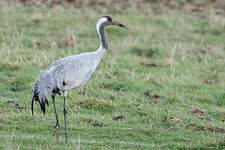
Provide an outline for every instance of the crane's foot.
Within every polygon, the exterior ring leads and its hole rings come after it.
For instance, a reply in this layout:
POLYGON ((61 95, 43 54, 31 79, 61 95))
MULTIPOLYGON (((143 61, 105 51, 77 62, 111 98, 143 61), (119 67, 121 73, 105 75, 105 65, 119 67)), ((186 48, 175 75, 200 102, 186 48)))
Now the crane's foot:
POLYGON ((53 128, 54 128, 54 134, 53 135, 57 134, 56 135, 56 139, 58 142, 59 136, 59 131, 60 127, 57 123, 53 128))

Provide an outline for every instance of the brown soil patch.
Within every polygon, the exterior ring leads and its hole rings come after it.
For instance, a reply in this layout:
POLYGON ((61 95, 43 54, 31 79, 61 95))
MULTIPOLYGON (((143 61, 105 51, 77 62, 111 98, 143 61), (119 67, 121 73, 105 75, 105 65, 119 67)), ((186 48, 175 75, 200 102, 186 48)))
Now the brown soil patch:
POLYGON ((145 90, 144 95, 148 97, 156 104, 158 103, 157 99, 161 99, 165 97, 164 96, 156 95, 158 94, 152 95, 148 92, 146 91, 145 90))
POLYGON ((118 120, 122 120, 126 118, 124 115, 118 115, 120 116, 116 116, 112 119, 116 121, 118 120))
POLYGON ((142 66, 149 67, 159 67, 162 66, 155 63, 149 62, 140 62, 141 67, 142 66))
POLYGON ((194 107, 190 109, 189 112, 198 116, 199 118, 204 119, 209 121, 214 120, 208 116, 207 113, 197 108, 194 108, 194 107))
POLYGON ((191 123, 186 126, 186 127, 190 129, 190 128, 194 128, 200 131, 210 131, 216 133, 225 133, 225 129, 223 128, 218 127, 214 126, 207 126, 199 125, 195 123, 191 123))
POLYGON ((197 108, 192 108, 188 111, 193 114, 197 114, 199 116, 204 116, 205 114, 203 111, 197 108))
POLYGON ((213 79, 206 79, 205 78, 204 83, 209 84, 213 84, 217 82, 213 79))

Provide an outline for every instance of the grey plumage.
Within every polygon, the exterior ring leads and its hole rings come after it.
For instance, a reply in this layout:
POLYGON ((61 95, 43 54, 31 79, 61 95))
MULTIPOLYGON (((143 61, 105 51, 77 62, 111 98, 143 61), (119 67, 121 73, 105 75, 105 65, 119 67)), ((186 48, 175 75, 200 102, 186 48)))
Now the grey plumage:
MULTIPOLYGON (((81 86, 86 83, 91 76, 92 74, 95 70, 100 61, 104 55, 106 51, 107 50, 98 50, 98 51, 80 54, 79 55, 69 56, 58 60, 48 67, 47 70, 41 71, 40 75, 36 81, 33 87, 32 92, 32 101, 39 101, 43 113, 45 113, 45 107, 46 103, 48 106, 48 96, 51 95, 55 95, 59 93, 59 91, 67 91, 67 90, 81 86)), ((33 103, 32 105, 32 113, 33 111, 33 103)))
MULTIPOLYGON (((66 113, 67 113, 65 105, 66 99, 66 91, 74 88, 79 87, 86 83, 93 73, 97 67, 102 58, 105 54, 108 47, 106 36, 104 31, 104 27, 108 25, 116 25, 121 27, 125 26, 112 20, 110 16, 104 16, 99 19, 96 25, 97 31, 99 35, 100 39, 100 45, 99 49, 93 52, 89 52, 76 55, 70 56, 60 59, 56 61, 52 64, 45 70, 41 71, 39 76, 34 85, 32 89, 32 98, 31 109, 33 114, 34 101, 38 101, 43 112, 45 115, 45 109, 46 103, 48 106, 48 98, 50 94, 53 100, 56 117, 56 127, 59 131, 59 124, 58 120, 56 107, 55 102, 55 98, 56 94, 60 94, 60 91, 62 91, 64 95, 64 109, 65 129, 65 133, 67 133, 66 125, 66 113)), ((67 140, 67 134, 66 135, 66 142, 67 140)))

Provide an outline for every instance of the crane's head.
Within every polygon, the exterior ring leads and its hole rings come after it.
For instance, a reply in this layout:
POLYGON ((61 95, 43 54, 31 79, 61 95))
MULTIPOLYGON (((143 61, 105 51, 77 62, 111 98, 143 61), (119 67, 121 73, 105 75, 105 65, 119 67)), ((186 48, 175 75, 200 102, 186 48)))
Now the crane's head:
POLYGON ((102 16, 98 21, 96 25, 100 27, 101 26, 113 25, 121 27, 125 27, 126 26, 113 20, 112 19, 110 16, 102 16))
POLYGON ((113 21, 111 17, 107 16, 103 16, 97 21, 96 28, 98 33, 101 40, 101 46, 106 49, 107 49, 108 45, 107 46, 107 41, 106 36, 104 31, 104 27, 108 25, 113 25, 121 27, 125 27, 124 25, 115 21, 113 21))

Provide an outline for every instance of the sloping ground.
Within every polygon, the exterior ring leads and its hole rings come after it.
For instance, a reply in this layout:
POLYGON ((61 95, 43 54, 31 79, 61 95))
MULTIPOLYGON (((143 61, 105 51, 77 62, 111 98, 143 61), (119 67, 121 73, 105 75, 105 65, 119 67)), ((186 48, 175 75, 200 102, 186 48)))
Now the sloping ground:
POLYGON ((209 5, 202 7, 194 6, 200 10, 189 11, 194 5, 185 4, 182 9, 173 9, 157 3, 153 6, 139 6, 147 9, 137 9, 138 6, 123 10, 115 4, 112 8, 107 2, 107 10, 99 10, 82 8, 78 9, 64 7, 33 6, 24 6, 20 4, 15 5, 0 5, 0 85, 0 148, 5 149, 165 149, 188 148, 199 148, 224 149, 225 145, 225 68, 225 18, 222 9, 209 5), (56 98, 61 127, 60 138, 58 143, 53 135, 53 127, 55 123, 54 109, 50 100, 45 117, 41 112, 39 105, 35 105, 35 116, 31 115, 30 107, 31 101, 30 96, 32 87, 40 70, 45 68, 55 60, 67 56, 97 49, 99 45, 99 40, 96 33, 95 24, 98 18, 103 15, 104 11, 114 19, 129 26, 125 29, 110 27, 106 28, 109 44, 109 50, 92 77, 85 86, 70 91, 67 98, 68 118, 68 145, 64 143, 63 102, 61 95, 56 98), (121 10, 120 14, 117 10, 121 10))

